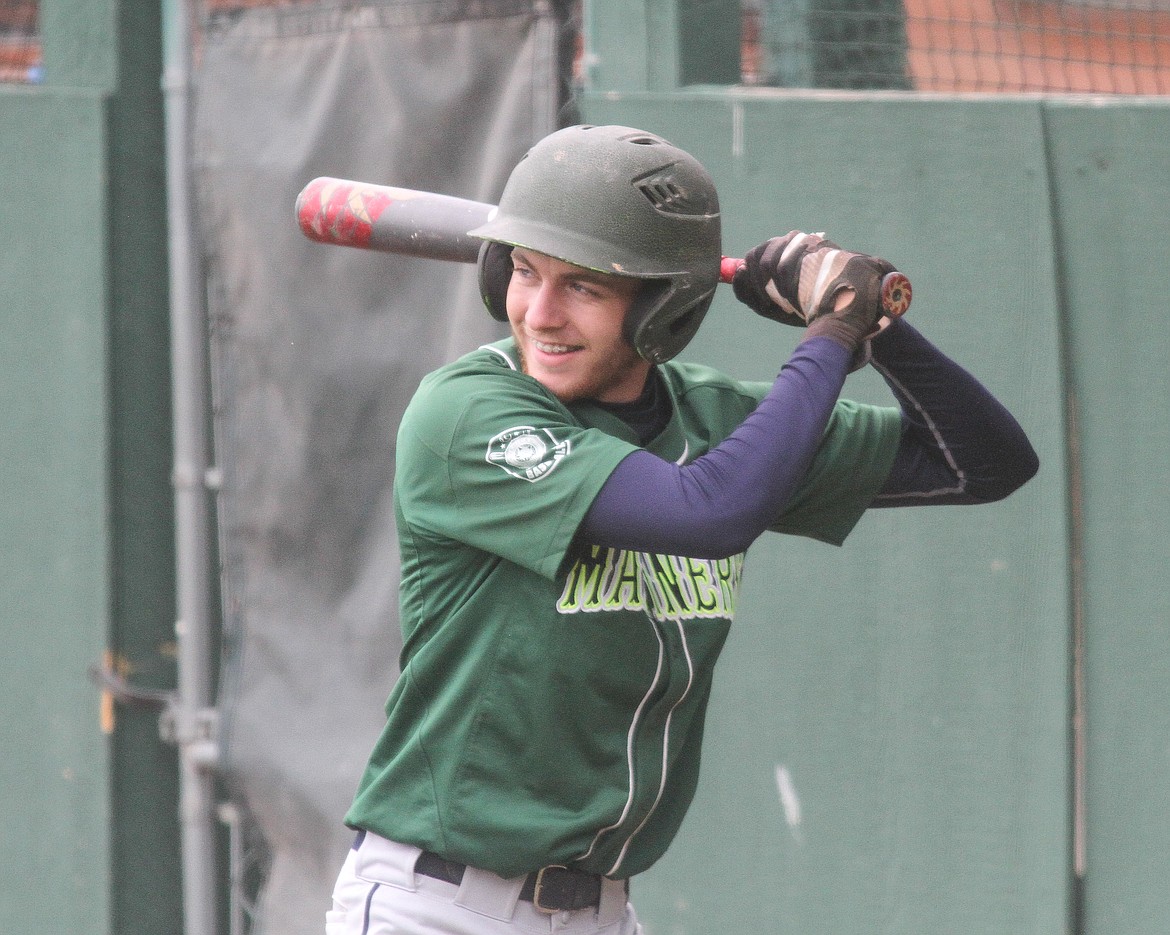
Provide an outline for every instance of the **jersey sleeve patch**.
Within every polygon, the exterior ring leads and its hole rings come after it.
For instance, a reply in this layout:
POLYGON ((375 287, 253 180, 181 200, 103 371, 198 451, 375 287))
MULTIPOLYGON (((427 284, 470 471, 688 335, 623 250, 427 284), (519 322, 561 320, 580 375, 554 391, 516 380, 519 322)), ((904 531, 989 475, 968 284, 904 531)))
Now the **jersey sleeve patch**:
POLYGON ((531 426, 515 426, 492 437, 487 447, 486 461, 499 467, 511 476, 534 483, 549 475, 571 452, 570 440, 558 441, 549 429, 537 429, 531 426))

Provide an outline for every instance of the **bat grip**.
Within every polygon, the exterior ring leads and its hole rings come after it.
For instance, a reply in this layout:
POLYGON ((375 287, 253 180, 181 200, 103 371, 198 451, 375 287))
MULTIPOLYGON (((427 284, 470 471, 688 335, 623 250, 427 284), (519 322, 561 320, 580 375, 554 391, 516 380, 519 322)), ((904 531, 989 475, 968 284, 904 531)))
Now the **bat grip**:
POLYGON ((720 272, 720 280, 722 283, 729 284, 733 281, 735 273, 744 265, 744 259, 726 256, 721 257, 720 272))
MULTIPOLYGON (((912 288, 909 280, 902 272, 892 271, 884 276, 881 283, 881 297, 883 313, 892 318, 900 317, 907 311, 912 299, 912 288)), ((720 282, 731 283, 735 274, 745 262, 739 258, 725 256, 721 258, 720 273, 720 282)))

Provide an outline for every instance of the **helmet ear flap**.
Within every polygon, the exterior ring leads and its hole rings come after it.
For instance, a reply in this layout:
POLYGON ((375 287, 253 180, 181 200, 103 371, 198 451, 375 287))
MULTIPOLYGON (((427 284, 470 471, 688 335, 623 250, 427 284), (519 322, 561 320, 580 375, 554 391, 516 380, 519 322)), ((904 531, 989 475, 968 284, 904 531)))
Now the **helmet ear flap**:
POLYGON ((624 336, 642 358, 656 364, 664 363, 677 355, 696 334, 714 298, 714 288, 704 289, 697 294, 692 290, 685 294, 679 294, 666 279, 646 284, 625 318, 624 336))
POLYGON ((496 321, 507 322, 506 300, 507 291, 513 268, 511 260, 512 246, 491 241, 484 241, 480 248, 478 259, 478 278, 481 297, 489 313, 496 321))

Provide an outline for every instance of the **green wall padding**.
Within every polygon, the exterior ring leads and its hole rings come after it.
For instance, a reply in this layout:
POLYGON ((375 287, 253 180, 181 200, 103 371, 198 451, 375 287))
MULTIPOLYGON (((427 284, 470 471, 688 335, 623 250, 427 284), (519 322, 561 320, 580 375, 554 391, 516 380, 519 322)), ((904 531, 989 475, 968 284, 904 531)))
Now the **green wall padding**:
MULTIPOLYGON (((172 471, 171 394, 167 214, 163 134, 161 4, 136 0, 117 4, 119 83, 106 106, 109 257, 109 488, 111 528, 109 644, 135 686, 168 691, 177 683, 175 634, 176 606, 172 471)), ((117 935, 155 935, 180 931, 182 924, 178 759, 176 746, 160 740, 159 709, 119 705, 111 742, 112 833, 111 931, 117 935)))
POLYGON ((1058 232, 1062 245, 1071 385, 1076 395, 1083 473, 1083 550, 1087 720, 1087 871, 1085 883, 1085 930, 1092 935, 1149 935, 1170 931, 1170 713, 1170 496, 1170 375, 1165 292, 1170 242, 1170 122, 1167 102, 1137 101, 1093 108, 1053 104, 1048 108, 1058 232))
POLYGON ((106 478, 105 194, 102 167, 105 140, 101 101, 92 95, 6 93, 0 90, 0 226, 9 233, 0 256, 4 301, 0 311, 0 408, 4 412, 0 456, 8 486, 0 504, 0 623, 5 645, 0 672, 8 703, 0 728, 0 788, 4 792, 0 821, 0 932, 105 933, 108 913, 108 754, 98 723, 97 691, 87 677, 87 667, 100 660, 106 637, 108 533, 106 478))

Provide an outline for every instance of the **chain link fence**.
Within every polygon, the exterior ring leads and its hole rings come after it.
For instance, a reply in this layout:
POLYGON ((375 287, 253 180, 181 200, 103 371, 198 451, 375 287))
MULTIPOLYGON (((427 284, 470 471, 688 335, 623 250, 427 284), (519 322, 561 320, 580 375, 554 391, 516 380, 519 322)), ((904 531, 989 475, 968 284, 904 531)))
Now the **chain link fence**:
MULTIPOLYGON (((841 0, 742 0, 741 81, 744 85, 836 89, 890 89, 925 92, 1162 95, 1170 93, 1170 0, 841 0)), ((38 0, 0 0, 0 82, 36 83, 42 79, 38 0)), ((245 7, 315 5, 319 0, 208 0, 198 12, 203 23, 245 7)), ((458 11, 475 0, 433 0, 458 11)), ((392 0, 375 3, 349 5, 394 7, 392 0)))
POLYGON ((802 88, 900 89, 927 92, 1133 94, 1170 94, 1170 2, 1163 0, 1042 0, 1033 3, 1016 0, 873 0, 744 0, 743 83, 802 88))
MULTIPOLYGON (((1158 95, 1170 94, 1170 0, 820 0, 742 0, 741 79, 742 85, 824 89, 885 89, 938 92, 1158 95)), ((37 0, 0 0, 0 82, 37 83, 43 76, 37 0)), ((249 7, 292 5, 290 0, 209 0, 199 12, 202 25, 249 7)), ((291 0, 301 6, 323 5, 316 0, 291 0)), ((459 9, 466 2, 433 1, 459 9)), ((392 0, 367 6, 394 6, 392 0)))
POLYGON ((823 0, 743 0, 742 9, 741 73, 743 84, 797 88, 886 89, 949 93, 1009 93, 1151 95, 1170 94, 1170 0, 823 0))

